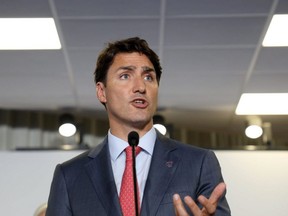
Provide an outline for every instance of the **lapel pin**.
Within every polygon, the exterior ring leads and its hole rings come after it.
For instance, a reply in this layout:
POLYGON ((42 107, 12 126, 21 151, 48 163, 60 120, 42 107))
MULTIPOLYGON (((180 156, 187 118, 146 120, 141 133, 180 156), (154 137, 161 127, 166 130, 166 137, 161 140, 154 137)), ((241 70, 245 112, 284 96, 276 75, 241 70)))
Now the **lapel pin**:
POLYGON ((173 161, 167 161, 166 164, 167 167, 170 168, 173 166, 173 161))

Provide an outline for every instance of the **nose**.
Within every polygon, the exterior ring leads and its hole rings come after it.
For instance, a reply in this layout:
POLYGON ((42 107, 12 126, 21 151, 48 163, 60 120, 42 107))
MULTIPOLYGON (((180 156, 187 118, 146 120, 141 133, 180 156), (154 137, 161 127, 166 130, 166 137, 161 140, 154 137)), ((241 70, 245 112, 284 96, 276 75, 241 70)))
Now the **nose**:
POLYGON ((140 93, 144 93, 146 92, 146 88, 145 79, 144 81, 143 77, 138 77, 136 78, 135 78, 134 82, 133 91, 134 93, 138 92, 140 93))

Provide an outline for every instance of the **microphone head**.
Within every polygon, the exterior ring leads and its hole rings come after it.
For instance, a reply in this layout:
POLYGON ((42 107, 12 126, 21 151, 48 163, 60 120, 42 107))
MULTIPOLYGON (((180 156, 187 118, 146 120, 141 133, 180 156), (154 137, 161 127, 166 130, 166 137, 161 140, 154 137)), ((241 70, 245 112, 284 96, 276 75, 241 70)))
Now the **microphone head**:
POLYGON ((135 131, 131 131, 128 135, 128 142, 130 146, 132 146, 136 147, 138 145, 139 141, 139 134, 135 131))

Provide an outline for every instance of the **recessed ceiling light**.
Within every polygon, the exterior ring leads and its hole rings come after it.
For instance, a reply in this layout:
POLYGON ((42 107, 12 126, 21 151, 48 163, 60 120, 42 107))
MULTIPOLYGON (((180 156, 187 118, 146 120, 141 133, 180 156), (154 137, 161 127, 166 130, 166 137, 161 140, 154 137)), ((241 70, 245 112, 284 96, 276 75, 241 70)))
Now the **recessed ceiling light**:
POLYGON ((287 115, 288 113, 288 93, 246 93, 241 95, 241 97, 237 106, 235 114, 239 115, 287 115))
POLYGON ((267 47, 271 47, 288 46, 288 14, 275 14, 272 19, 264 39, 262 45, 262 46, 267 47))
POLYGON ((0 39, 0 50, 28 50, 51 49, 61 49, 61 45, 55 24, 54 19, 52 18, 0 18, 0 26, 1 30, 0 39))

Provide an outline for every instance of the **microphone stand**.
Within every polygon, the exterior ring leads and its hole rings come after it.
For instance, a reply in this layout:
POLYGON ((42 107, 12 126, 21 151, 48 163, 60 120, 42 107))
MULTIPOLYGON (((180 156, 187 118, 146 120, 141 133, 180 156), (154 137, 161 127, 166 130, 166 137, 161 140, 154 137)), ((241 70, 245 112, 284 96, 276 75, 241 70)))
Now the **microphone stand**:
POLYGON ((137 216, 139 215, 138 208, 139 210, 138 203, 139 203, 138 200, 137 186, 137 182, 136 167, 136 156, 135 147, 133 144, 132 148, 132 152, 133 166, 133 176, 134 192, 135 208, 135 215, 137 216))
POLYGON ((135 209, 135 215, 138 216, 139 216, 139 214, 138 209, 139 211, 138 202, 137 183, 136 165, 136 156, 135 147, 138 145, 139 141, 139 134, 137 132, 133 131, 128 134, 128 142, 131 147, 132 145, 132 152, 133 170, 133 179, 134 191, 135 209))

